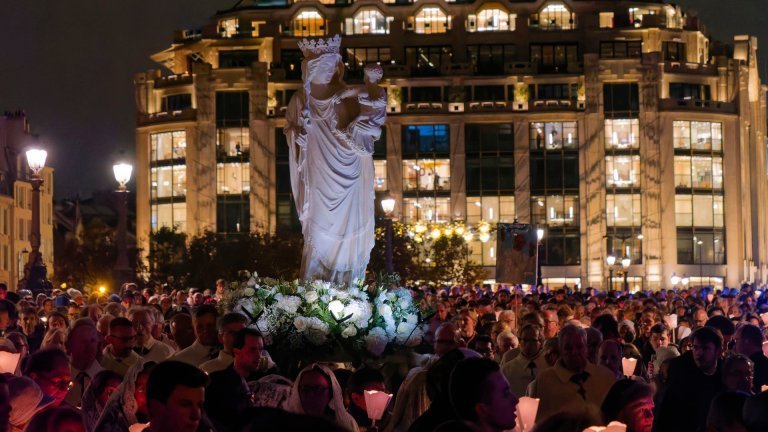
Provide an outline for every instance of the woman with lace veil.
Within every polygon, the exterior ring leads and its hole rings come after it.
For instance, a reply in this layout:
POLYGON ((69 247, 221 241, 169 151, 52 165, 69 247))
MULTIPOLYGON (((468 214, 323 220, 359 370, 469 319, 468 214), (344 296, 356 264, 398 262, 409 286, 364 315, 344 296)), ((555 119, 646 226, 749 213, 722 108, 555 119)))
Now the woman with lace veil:
POLYGON ((327 366, 317 363, 312 363, 301 371, 294 382, 291 393, 286 405, 286 410, 290 412, 315 416, 331 420, 350 431, 356 432, 360 429, 354 419, 345 409, 341 388, 334 374, 327 366))
POLYGON ((385 104, 361 107, 360 98, 342 97, 347 88, 343 80, 344 64, 339 53, 341 40, 338 35, 330 39, 304 40, 298 43, 305 58, 302 63, 303 87, 292 97, 287 110, 285 131, 288 142, 292 189, 304 239, 301 274, 305 280, 318 279, 338 283, 350 283, 357 279, 363 279, 374 242, 374 176, 372 138, 378 136, 386 111, 385 104), (366 120, 353 122, 362 113, 366 120), (371 115, 369 108, 377 109, 377 115, 371 115))
POLYGON ((143 431, 149 421, 146 397, 146 383, 152 368, 156 362, 140 360, 128 369, 123 381, 108 399, 105 407, 93 430, 101 432, 132 432, 136 430, 143 431))
POLYGON ((102 370, 94 376, 90 383, 83 394, 81 405, 84 423, 87 432, 91 432, 95 431, 96 424, 104 409, 110 396, 115 392, 122 382, 122 378, 115 372, 108 370, 102 370))

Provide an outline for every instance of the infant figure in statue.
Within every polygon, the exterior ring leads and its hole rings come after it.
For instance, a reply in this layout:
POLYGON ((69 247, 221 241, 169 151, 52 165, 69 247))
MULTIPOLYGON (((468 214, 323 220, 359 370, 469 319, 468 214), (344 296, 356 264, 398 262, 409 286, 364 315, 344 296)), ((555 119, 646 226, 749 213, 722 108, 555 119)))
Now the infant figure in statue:
POLYGON ((338 35, 330 39, 304 40, 298 43, 305 57, 302 63, 303 87, 292 97, 287 110, 285 131, 289 147, 291 185, 304 239, 301 274, 306 280, 317 279, 338 283, 350 283, 354 280, 364 278, 374 240, 374 190, 373 143, 380 135, 386 112, 386 102, 383 90, 376 85, 381 78, 381 69, 366 74, 366 92, 348 89, 343 81, 344 65, 339 53, 341 39, 338 35), (357 98, 349 97, 357 93, 357 98))

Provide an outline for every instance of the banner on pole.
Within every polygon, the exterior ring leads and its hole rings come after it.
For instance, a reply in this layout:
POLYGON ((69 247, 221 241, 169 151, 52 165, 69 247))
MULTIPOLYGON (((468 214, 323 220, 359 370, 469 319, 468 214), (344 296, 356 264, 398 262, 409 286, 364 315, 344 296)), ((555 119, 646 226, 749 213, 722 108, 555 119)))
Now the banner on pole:
POLYGON ((499 223, 497 227, 497 252, 496 279, 498 283, 521 284, 535 284, 537 237, 536 231, 532 225, 515 223, 511 224, 499 223))

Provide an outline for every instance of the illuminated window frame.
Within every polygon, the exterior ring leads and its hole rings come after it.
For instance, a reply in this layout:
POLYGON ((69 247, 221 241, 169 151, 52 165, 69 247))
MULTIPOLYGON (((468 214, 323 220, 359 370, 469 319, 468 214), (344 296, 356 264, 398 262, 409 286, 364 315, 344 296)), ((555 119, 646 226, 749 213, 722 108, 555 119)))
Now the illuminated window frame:
POLYGON ((350 18, 346 18, 344 28, 346 35, 381 34, 390 34, 390 26, 394 18, 391 16, 385 16, 378 8, 371 6, 361 8, 350 18))
POLYGON ((292 35, 295 37, 302 37, 325 36, 327 28, 327 22, 325 18, 317 9, 311 8, 301 8, 291 21, 292 35))

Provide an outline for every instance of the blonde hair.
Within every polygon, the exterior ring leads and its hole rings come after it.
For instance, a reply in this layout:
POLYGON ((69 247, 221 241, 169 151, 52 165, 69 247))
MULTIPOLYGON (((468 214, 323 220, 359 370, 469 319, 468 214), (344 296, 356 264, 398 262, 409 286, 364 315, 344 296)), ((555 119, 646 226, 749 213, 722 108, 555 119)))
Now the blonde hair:
POLYGON ((61 329, 57 328, 53 328, 48 330, 45 334, 41 344, 41 349, 50 348, 59 348, 64 351, 67 337, 67 333, 61 329), (56 337, 60 338, 60 342, 57 341, 56 337))

